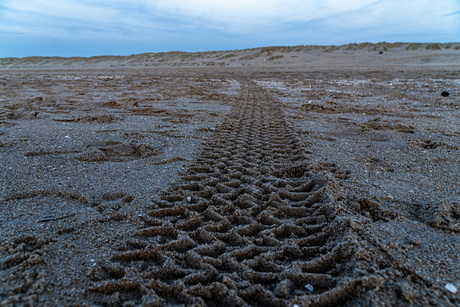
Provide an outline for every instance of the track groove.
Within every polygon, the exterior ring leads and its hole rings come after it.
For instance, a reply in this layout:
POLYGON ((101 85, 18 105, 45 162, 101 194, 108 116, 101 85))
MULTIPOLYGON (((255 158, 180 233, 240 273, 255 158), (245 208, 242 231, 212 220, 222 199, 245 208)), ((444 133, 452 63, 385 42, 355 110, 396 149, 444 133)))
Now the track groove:
POLYGON ((242 79, 240 96, 233 108, 229 121, 222 124, 203 148, 202 152, 179 183, 169 190, 153 205, 148 215, 142 218, 144 226, 132 235, 112 259, 113 263, 104 268, 96 267, 92 274, 97 275, 98 270, 111 270, 118 274, 108 274, 107 280, 97 280, 90 290, 97 304, 121 305, 127 301, 136 304, 165 305, 173 304, 231 306, 258 305, 276 306, 309 305, 313 306, 342 305, 359 291, 362 280, 355 277, 353 255, 357 248, 357 239, 346 220, 340 217, 341 205, 333 196, 335 187, 334 180, 326 171, 316 172, 309 169, 300 143, 285 120, 280 104, 265 91, 250 81, 242 79), (313 291, 305 289, 308 284, 313 285, 313 291))

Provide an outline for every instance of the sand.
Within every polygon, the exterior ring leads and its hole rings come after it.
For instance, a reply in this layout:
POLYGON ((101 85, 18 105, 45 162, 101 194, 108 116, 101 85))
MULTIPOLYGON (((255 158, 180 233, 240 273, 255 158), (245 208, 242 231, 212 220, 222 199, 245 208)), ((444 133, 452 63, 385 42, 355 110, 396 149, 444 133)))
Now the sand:
MULTIPOLYGON (((408 65, 359 65, 354 62, 313 66, 300 62, 283 65, 261 60, 259 67, 243 65, 245 60, 223 67, 176 68, 172 67, 141 68, 140 61, 123 68, 77 66, 63 69, 63 59, 49 59, 45 66, 36 61, 32 67, 21 66, 22 58, 0 71, 0 249, 0 305, 173 306, 177 305, 218 306, 432 305, 455 306, 459 304, 460 270, 459 262, 460 170, 460 82, 454 60, 460 52, 453 47, 433 51, 425 45, 417 51, 396 47, 408 52, 392 60, 408 65), (414 61, 414 52, 428 52, 437 66, 414 61), (449 91, 449 97, 441 97, 441 91, 449 91)), ((366 53, 369 59, 383 46, 369 46, 349 52, 366 53)), ((277 50, 273 55, 289 56, 289 51, 277 50)), ((327 51, 318 56, 327 64, 327 51)), ((91 59, 81 59, 90 66, 91 59)))

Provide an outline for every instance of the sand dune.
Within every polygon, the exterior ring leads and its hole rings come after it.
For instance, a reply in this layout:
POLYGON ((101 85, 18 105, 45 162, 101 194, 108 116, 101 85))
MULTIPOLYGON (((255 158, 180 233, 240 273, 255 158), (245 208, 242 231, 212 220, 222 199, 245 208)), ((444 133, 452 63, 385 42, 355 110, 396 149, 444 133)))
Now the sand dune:
POLYGON ((368 43, 341 45, 343 46, 304 46, 282 47, 268 47, 228 51, 218 51, 190 53, 185 52, 146 53, 127 56, 98 56, 86 58, 80 57, 42 57, 8 58, 0 59, 0 69, 90 69, 152 67, 194 67, 227 66, 231 67, 254 66, 258 67, 269 66, 326 66, 330 65, 339 66, 398 66, 402 65, 433 66, 460 66, 460 43, 429 44, 413 43, 383 43, 374 44, 368 43))

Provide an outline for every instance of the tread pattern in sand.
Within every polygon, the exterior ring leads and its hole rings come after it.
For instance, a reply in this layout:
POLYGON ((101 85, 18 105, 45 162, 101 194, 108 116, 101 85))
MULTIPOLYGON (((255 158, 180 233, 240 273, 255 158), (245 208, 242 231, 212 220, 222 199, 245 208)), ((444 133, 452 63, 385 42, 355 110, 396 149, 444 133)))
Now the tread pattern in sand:
POLYGON ((336 198, 334 179, 326 172, 314 172, 308 166, 297 138, 285 121, 283 112, 278 102, 253 82, 242 80, 241 94, 229 117, 231 121, 222 124, 203 148, 202 152, 179 183, 163 194, 162 199, 155 202, 147 216, 142 217, 143 226, 118 249, 111 263, 93 268, 87 275, 94 283, 90 290, 96 303, 110 305, 127 303, 158 305, 181 304, 240 306, 249 305, 285 306, 294 304, 314 306, 343 304, 361 288, 363 280, 354 276, 356 261, 351 261, 357 248, 357 240, 346 220, 339 218, 340 206, 336 198))

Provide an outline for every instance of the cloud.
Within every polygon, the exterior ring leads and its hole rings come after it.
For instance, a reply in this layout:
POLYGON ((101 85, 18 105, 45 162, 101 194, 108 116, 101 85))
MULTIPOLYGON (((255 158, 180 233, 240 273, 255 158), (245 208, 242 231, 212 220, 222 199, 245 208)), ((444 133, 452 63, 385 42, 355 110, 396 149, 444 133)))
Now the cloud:
POLYGON ((350 11, 369 4, 376 1, 374 0, 336 1, 330 0, 319 1, 309 0, 256 0, 250 1, 244 0, 224 1, 202 0, 158 0, 156 6, 161 10, 171 15, 180 16, 185 19, 201 21, 201 25, 210 28, 226 33, 243 35, 249 31, 257 33, 270 32, 274 28, 280 25, 297 22, 305 22, 350 11))
POLYGON ((128 5, 121 1, 90 1, 62 0, 58 1, 44 0, 35 1, 31 0, 14 1, 6 0, 3 5, 2 12, 4 22, 0 24, 0 30, 13 30, 20 34, 44 35, 58 37, 63 35, 74 34, 97 36, 101 36, 101 34, 122 35, 125 33, 142 33, 152 29, 167 30, 170 25, 165 25, 160 15, 156 14, 148 14, 141 9, 138 5, 132 4, 128 5), (75 31, 78 27, 79 31, 75 31))
POLYGON ((130 1, 112 0, 91 1, 87 0, 5 0, 1 9, 2 17, 5 21, 0 25, 0 30, 35 34, 60 35, 58 34, 84 35, 102 33, 140 35, 144 35, 151 31, 182 32, 216 31, 231 35, 241 35, 271 33, 279 28, 286 32, 288 24, 307 24, 313 21, 329 19, 337 19, 336 28, 353 26, 360 27, 372 26, 378 23, 382 25, 404 24, 426 29, 433 26, 440 28, 449 26, 441 17, 460 7, 456 0, 388 0, 384 1, 368 0, 354 0, 350 1, 334 0, 251 0, 216 1, 212 0, 134 0, 130 1), (343 24, 343 20, 347 20, 348 24, 343 24))
POLYGON ((444 15, 445 16, 460 15, 460 10, 458 11, 449 13, 444 15))
POLYGON ((376 1, 374 0, 338 1, 325 0, 321 1, 303 0, 254 0, 250 1, 244 0, 223 1, 203 0, 159 0, 156 7, 178 14, 197 16, 202 16, 225 23, 246 21, 244 18, 251 19, 276 19, 280 20, 301 19, 308 19, 317 18, 352 10, 369 4, 376 1), (234 19, 239 17, 244 19, 234 19))
MULTIPOLYGON (((41 37, 43 41, 68 42, 69 46, 86 41, 90 44, 100 44, 102 49, 119 44, 131 45, 134 53, 139 49, 155 51, 173 48, 182 50, 231 49, 269 45, 294 44, 337 44, 351 42, 393 40, 417 41, 444 40, 456 41, 460 35, 460 2, 456 0, 296 0, 234 0, 230 1, 202 0, 56 0, 2 0, 0 7, 0 41, 7 39, 12 47, 18 40, 39 42, 41 37)), ((6 47, 0 45, 0 57, 3 53, 1 49, 6 47)), ((93 46, 85 46, 94 51, 93 46)))
POLYGON ((411 1, 389 0, 374 1, 368 5, 349 11, 305 22, 299 22, 289 25, 290 30, 289 34, 296 35, 304 35, 311 41, 322 44, 343 44, 351 42, 405 41, 421 41, 428 42, 457 41, 460 36, 460 19, 456 16, 446 16, 446 12, 451 12, 454 7, 460 7, 460 3, 452 1, 435 1, 425 0, 411 1), (311 31, 315 28, 319 31, 311 31))
POLYGON ((261 33, 280 24, 288 22, 305 21, 341 13, 358 8, 373 2, 372 0, 339 1, 327 0, 322 1, 276 0, 255 0, 251 1, 243 0, 224 1, 202 0, 159 0, 155 1, 141 0, 124 1, 116 0, 89 1, 85 0, 5 0, 2 9, 2 14, 9 22, 1 24, 1 29, 16 26, 22 27, 22 33, 35 33, 39 31, 57 35, 62 32, 66 32, 67 27, 76 26, 83 30, 91 31, 97 28, 101 31, 115 33, 121 28, 131 29, 133 33, 141 33, 146 30, 153 29, 168 31, 190 31, 211 30, 240 35, 250 31, 261 33))

